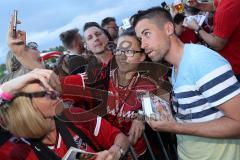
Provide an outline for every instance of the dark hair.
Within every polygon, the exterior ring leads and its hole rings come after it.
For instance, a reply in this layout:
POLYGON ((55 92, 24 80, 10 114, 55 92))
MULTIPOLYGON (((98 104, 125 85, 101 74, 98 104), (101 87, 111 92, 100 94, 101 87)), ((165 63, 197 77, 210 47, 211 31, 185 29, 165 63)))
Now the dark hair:
POLYGON ((83 31, 85 32, 88 28, 95 27, 96 27, 102 30, 102 27, 96 22, 88 22, 84 24, 83 31))
POLYGON ((62 42, 64 46, 64 47, 69 48, 71 44, 75 38, 78 33, 79 33, 79 29, 75 28, 73 29, 71 29, 61 33, 60 35, 60 39, 62 42))
POLYGON ((183 22, 185 17, 184 14, 181 14, 179 13, 175 15, 173 19, 173 20, 175 24, 179 24, 183 22))
POLYGON ((135 28, 136 25, 140 20, 145 19, 153 19, 157 18, 159 19, 155 22, 159 22, 157 23, 162 24, 162 21, 166 22, 168 21, 173 23, 172 17, 170 13, 170 12, 165 9, 161 7, 154 7, 150 8, 146 10, 141 10, 139 11, 130 18, 130 21, 133 27, 135 28))
POLYGON ((200 11, 200 10, 194 7, 188 6, 189 5, 184 5, 184 8, 185 12, 190 14, 195 15, 199 13, 200 11))
POLYGON ((108 37, 109 41, 113 41, 112 37, 110 35, 107 30, 103 29, 97 22, 88 22, 84 24, 83 30, 84 32, 88 29, 92 27, 96 27, 103 31, 104 34, 108 37))
POLYGON ((135 32, 133 27, 131 27, 125 30, 119 35, 118 40, 120 37, 127 36, 134 37, 139 43, 140 45, 141 43, 141 42, 136 35, 136 32, 135 32))
POLYGON ((125 30, 120 34, 118 38, 124 36, 136 36, 136 34, 134 30, 135 29, 131 27, 125 30))
POLYGON ((103 27, 107 25, 111 22, 116 22, 116 19, 113 17, 107 17, 103 19, 101 23, 102 28, 103 27))
POLYGON ((35 42, 28 42, 26 46, 26 47, 30 48, 34 50, 38 50, 38 44, 35 42))

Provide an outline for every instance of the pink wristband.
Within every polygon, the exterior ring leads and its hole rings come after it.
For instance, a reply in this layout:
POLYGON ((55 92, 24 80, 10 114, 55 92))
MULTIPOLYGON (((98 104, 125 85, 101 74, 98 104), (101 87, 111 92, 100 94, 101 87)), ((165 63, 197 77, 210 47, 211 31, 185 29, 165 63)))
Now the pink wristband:
POLYGON ((2 98, 3 99, 7 101, 11 101, 13 98, 13 96, 6 92, 2 92, 2 94, 0 95, 2 98))

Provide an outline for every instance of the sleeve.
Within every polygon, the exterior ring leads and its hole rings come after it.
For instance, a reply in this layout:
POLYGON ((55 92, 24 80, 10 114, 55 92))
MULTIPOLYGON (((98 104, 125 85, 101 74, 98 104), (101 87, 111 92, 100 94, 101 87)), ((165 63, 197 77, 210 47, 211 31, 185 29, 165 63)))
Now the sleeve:
POLYGON ((240 93, 240 84, 237 80, 234 74, 230 65, 226 60, 216 53, 215 55, 213 51, 213 53, 209 53, 205 58, 201 57, 194 61, 195 64, 192 71, 190 71, 194 74, 196 82, 195 80, 195 82, 198 89, 203 96, 207 99, 208 103, 212 105, 213 106, 217 106, 229 100, 235 96, 240 93))
POLYGON ((239 18, 240 14, 239 9, 240 5, 240 2, 235 0, 221 0, 223 1, 219 4, 217 9, 215 13, 215 17, 214 29, 213 34, 219 37, 226 39, 230 37, 237 28, 238 26, 239 28, 240 20, 239 18))
POLYGON ((94 134, 96 137, 96 139, 101 146, 105 149, 109 149, 114 143, 116 137, 120 132, 120 130, 111 125, 109 122, 104 119, 103 120, 100 116, 99 118, 98 116, 96 126, 94 133, 94 134))
POLYGON ((141 78, 136 85, 135 90, 134 88, 134 92, 136 90, 146 90, 150 92, 155 93, 157 92, 157 87, 158 89, 157 85, 158 86, 157 82, 148 75, 144 74, 143 75, 142 73, 141 78))

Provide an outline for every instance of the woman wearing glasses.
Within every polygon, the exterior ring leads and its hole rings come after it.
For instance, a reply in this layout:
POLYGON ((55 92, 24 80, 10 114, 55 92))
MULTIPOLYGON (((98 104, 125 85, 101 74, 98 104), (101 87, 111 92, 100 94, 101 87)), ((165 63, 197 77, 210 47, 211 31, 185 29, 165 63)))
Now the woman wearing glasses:
POLYGON ((51 77, 54 77, 52 71, 40 69, 38 69, 5 83, 1 87, 1 96, 0 119, 1 125, 17 138, 11 138, 10 142, 8 142, 0 148, 0 152, 2 152, 6 155, 8 159, 29 159, 33 160, 38 159, 43 160, 61 160, 71 146, 87 151, 97 153, 93 159, 101 160, 104 159, 118 159, 123 155, 127 148, 128 144, 128 140, 121 132, 99 117, 85 122, 76 122, 77 118, 73 123, 71 117, 81 116, 81 111, 77 110, 63 110, 64 106, 57 93, 48 83, 51 77), (8 153, 6 153, 5 148, 7 148, 8 153), (14 94, 14 98, 10 96, 14 94))
POLYGON ((144 90, 152 92, 156 91, 156 87, 155 83, 146 76, 136 71, 140 62, 144 61, 145 57, 144 51, 140 47, 140 43, 135 34, 131 29, 129 29, 122 33, 119 37, 117 43, 117 47, 115 53, 114 53, 118 67, 118 68, 112 71, 109 87, 112 97, 108 99, 108 119, 114 126, 118 127, 121 131, 127 135, 129 139, 140 159, 149 159, 145 155, 146 149, 146 145, 142 136, 144 129, 144 122, 136 119, 136 114, 138 110, 142 109, 141 102, 137 99, 136 90, 144 90))

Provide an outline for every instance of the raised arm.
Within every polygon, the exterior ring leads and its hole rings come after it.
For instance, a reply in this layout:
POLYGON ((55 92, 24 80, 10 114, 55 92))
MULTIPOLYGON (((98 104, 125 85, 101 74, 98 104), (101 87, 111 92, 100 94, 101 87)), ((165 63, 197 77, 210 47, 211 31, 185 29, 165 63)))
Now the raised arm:
POLYGON ((8 35, 8 45, 10 49, 14 54, 19 62, 25 67, 31 70, 37 68, 44 68, 44 67, 40 62, 35 59, 33 59, 33 56, 30 56, 36 54, 35 51, 31 49, 26 47, 26 32, 18 30, 16 35, 16 39, 13 35, 13 22, 14 18, 12 15, 12 17, 9 28, 8 35))

